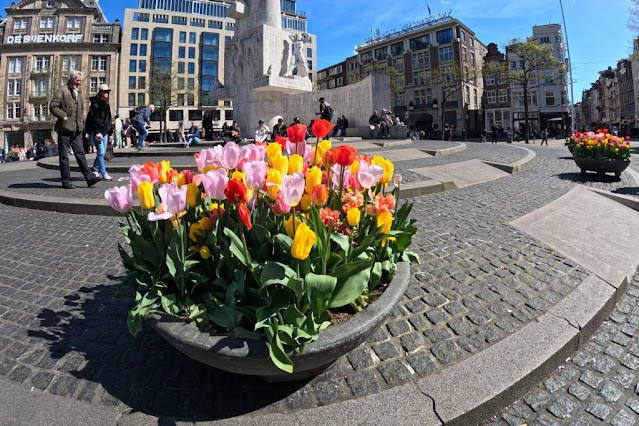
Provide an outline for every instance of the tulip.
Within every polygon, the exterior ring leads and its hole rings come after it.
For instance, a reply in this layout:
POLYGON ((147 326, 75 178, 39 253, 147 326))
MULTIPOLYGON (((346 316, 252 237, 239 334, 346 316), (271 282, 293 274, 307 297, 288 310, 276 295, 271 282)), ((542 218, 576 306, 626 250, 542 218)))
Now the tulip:
POLYGON ((296 217, 294 218, 295 222, 295 227, 293 224, 293 218, 291 215, 285 222, 285 228, 287 235, 291 238, 293 238, 295 234, 294 230, 298 228, 303 223, 300 219, 296 217))
POLYGON ((394 180, 394 185, 397 186, 401 183, 402 179, 402 175, 400 174, 396 174, 394 180))
POLYGON ((140 182, 137 187, 137 194, 140 200, 141 206, 144 209, 149 210, 155 207, 155 201, 153 191, 153 184, 150 182, 144 181, 146 182, 140 182))
POLYGON ((282 181, 282 175, 280 171, 276 169, 270 169, 267 174, 267 191, 269 196, 272 200, 276 200, 278 198, 277 195, 280 189, 279 188, 282 181))
POLYGON ((252 224, 250 220, 250 212, 246 205, 242 204, 238 209, 238 214, 240 218, 247 228, 249 230, 253 229, 252 228, 252 224))
POLYGON ((237 168, 238 165, 241 159, 240 150, 239 146, 234 142, 229 142, 224 145, 222 150, 222 154, 220 159, 222 167, 229 170, 237 168))
POLYGON ((285 149, 288 141, 287 139, 281 136, 276 136, 274 142, 280 145, 280 149, 281 149, 280 153, 285 149))
POLYGON ((320 119, 314 121, 312 128, 312 132, 316 137, 320 138, 324 138, 330 131, 334 126, 328 121, 324 119, 320 119))
POLYGON ((162 184, 169 182, 170 173, 173 169, 170 166, 170 162, 168 161, 163 161, 159 163, 158 164, 159 174, 160 174, 159 178, 159 182, 162 184))
POLYGON ((298 204, 302 196, 304 191, 305 181, 304 177, 302 173, 298 172, 290 176, 286 175, 282 176, 282 181, 281 185, 283 201, 289 206, 294 207, 298 204))
POLYGON ((288 174, 289 164, 289 158, 283 155, 279 155, 281 156, 275 157, 272 160, 272 168, 276 169, 283 175, 284 175, 288 174))
POLYGON ((337 150, 335 149, 330 149, 324 154, 323 159, 323 164, 326 168, 330 168, 329 169, 333 167, 337 160, 337 150))
POLYGON ((355 159, 358 150, 354 147, 349 145, 342 145, 337 148, 337 151, 335 159, 336 163, 343 167, 347 167, 351 165, 355 159))
POLYGON ((274 204, 267 203, 273 212, 276 216, 281 216, 290 213, 291 209, 291 206, 285 203, 282 198, 281 193, 278 193, 274 204))
POLYGON ((236 179, 232 179, 228 181, 226 188, 224 192, 230 204, 239 205, 248 202, 247 193, 248 189, 245 184, 241 181, 236 179))
POLYGON ((158 192, 162 201, 162 204, 167 211, 173 214, 177 214, 186 208, 187 187, 178 188, 177 183, 173 182, 169 184, 165 184, 160 187, 158 192))
POLYGON ((384 175, 382 177, 379 181, 379 183, 387 184, 390 183, 393 177, 394 166, 392 162, 380 156, 374 156, 370 164, 375 164, 383 167, 384 171, 384 175))
POLYGON ((320 168, 315 166, 307 169, 306 180, 306 184, 305 188, 307 194, 311 194, 313 189, 316 185, 320 185, 322 181, 322 172, 320 168))
POLYGON ((245 176, 246 183, 249 188, 254 190, 262 188, 264 186, 267 173, 267 166, 263 160, 256 161, 252 161, 248 162, 243 165, 243 169, 245 176))
POLYGON ((120 213, 126 213, 130 211, 132 207, 132 189, 131 185, 126 185, 126 186, 110 188, 105 191, 105 197, 109 204, 112 208, 120 213))
POLYGON ((140 171, 145 174, 148 175, 153 183, 158 181, 160 178, 160 172, 156 164, 152 162, 147 162, 141 167, 140 171))
POLYGON ((209 248, 206 246, 202 246, 199 251, 200 256, 205 260, 211 257, 211 254, 209 248))
POLYGON ((383 227, 381 232, 386 233, 390 232, 393 218, 391 214, 387 211, 381 211, 377 216, 377 226, 378 228, 383 227))
POLYGON ((307 126, 300 124, 295 124, 287 128, 287 134, 290 141, 291 142, 296 144, 305 141, 306 139, 307 126))
POLYGON ((184 170, 179 173, 177 182, 179 187, 184 186, 182 185, 188 184, 193 182, 194 174, 195 173, 189 170, 184 170))
POLYGON ((271 143, 266 146, 266 153, 268 161, 268 164, 272 167, 273 165, 272 160, 277 157, 281 156, 283 151, 283 147, 281 144, 277 143, 271 143))
POLYGON ((313 153, 313 157, 315 161, 315 165, 320 165, 323 161, 324 155, 325 155, 327 151, 331 149, 331 142, 328 140, 323 140, 319 142, 318 142, 314 149, 313 147, 314 152, 313 153))
POLYGON ((245 159, 250 162, 255 161, 262 161, 263 163, 266 154, 266 150, 264 146, 252 144, 244 146, 240 148, 240 157, 245 159))
POLYGON ((317 236, 306 224, 302 223, 297 229, 294 237, 291 249, 291 253, 294 258, 301 260, 305 260, 309 255, 311 249, 317 240, 317 236))
POLYGON ((315 206, 322 207, 326 204, 329 196, 329 188, 325 185, 321 184, 313 187, 311 194, 311 201, 315 206))
POLYGON ((309 195, 308 194, 304 194, 300 200, 300 206, 301 210, 305 212, 309 210, 310 208, 311 203, 311 199, 309 195))
POLYGON ((359 164, 357 175, 357 179, 360 185, 364 188, 369 188, 376 184, 385 175, 385 171, 383 167, 379 165, 375 164, 370 165, 365 161, 362 160, 359 164))
POLYGON ((234 179, 242 181, 245 185, 246 183, 245 173, 239 170, 234 170, 231 176, 231 179, 234 179))
POLYGON ((229 180, 227 174, 222 170, 212 170, 207 173, 200 176, 203 185, 206 193, 210 198, 217 200, 221 200, 225 198, 225 191, 227 184, 229 180))
POLYGON ((347 211, 347 220, 350 226, 354 227, 358 225, 360 221, 361 213, 359 209, 357 208, 352 208, 347 211))
POLYGON ((199 189, 197 185, 193 183, 190 183, 186 185, 187 191, 186 196, 186 200, 187 204, 190 208, 194 208, 196 206, 198 197, 199 195, 199 189))
POLYGON ((288 163, 288 173, 289 175, 293 175, 294 173, 301 172, 303 171, 304 163, 302 156, 297 154, 294 154, 289 158, 288 163))

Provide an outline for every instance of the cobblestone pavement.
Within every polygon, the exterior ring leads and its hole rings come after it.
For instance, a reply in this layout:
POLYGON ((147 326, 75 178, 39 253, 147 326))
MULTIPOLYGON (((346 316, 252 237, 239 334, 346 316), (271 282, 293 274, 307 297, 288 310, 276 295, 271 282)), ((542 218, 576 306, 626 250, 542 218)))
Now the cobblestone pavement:
POLYGON ((531 426, 571 425, 578 426, 596 425, 604 423, 616 426, 631 426, 639 423, 639 339, 639 270, 632 279, 625 294, 607 321, 602 324, 587 344, 573 358, 569 359, 552 374, 532 389, 520 400, 491 419, 481 423, 490 426, 527 424, 531 426))
MULTIPOLYGON (((525 172, 483 184, 415 199, 414 214, 419 220, 413 249, 421 254, 422 264, 413 268, 411 285, 387 322, 364 344, 339 360, 331 369, 312 380, 295 384, 266 384, 259 379, 234 375, 200 365, 177 352, 146 326, 135 339, 129 335, 124 319, 132 300, 111 301, 116 284, 125 272, 117 255, 117 242, 123 243, 114 218, 59 214, 0 206, 4 226, 0 239, 3 277, 0 281, 0 381, 15 382, 34 392, 46 392, 96 405, 128 407, 158 416, 206 419, 223 418, 255 411, 288 411, 317 406, 376 392, 441 369, 499 341, 546 311, 587 277, 587 271, 559 253, 509 226, 507 222, 545 205, 570 190, 582 178, 565 149, 534 147, 539 161, 525 172)), ((524 150, 469 143, 469 150, 459 153, 461 158, 488 156, 506 150, 517 152, 524 150)), ((625 173, 620 181, 603 181, 598 184, 613 190, 631 182, 625 173)), ((436 162, 454 161, 453 155, 426 159, 436 162)), ((607 332, 612 340, 623 338, 624 331, 607 332)))

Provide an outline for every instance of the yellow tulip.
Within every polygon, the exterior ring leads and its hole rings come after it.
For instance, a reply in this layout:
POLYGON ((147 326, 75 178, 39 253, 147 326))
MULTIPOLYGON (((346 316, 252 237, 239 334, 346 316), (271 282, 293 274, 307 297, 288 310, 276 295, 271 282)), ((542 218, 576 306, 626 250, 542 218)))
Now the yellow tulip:
POLYGON ((298 154, 294 154, 289 158, 288 163, 288 174, 291 175, 297 172, 302 172, 303 170, 304 163, 303 158, 302 156, 298 154))
POLYGON ((349 224, 349 225, 353 227, 358 225, 360 221, 361 213, 359 209, 357 208, 352 208, 347 211, 347 220, 349 224))
POLYGON ((315 158, 316 164, 316 165, 321 164, 324 155, 327 151, 331 149, 331 142, 328 140, 323 140, 318 143, 314 149, 314 154, 313 158, 315 158))
POLYGON ((386 211, 381 211, 377 216, 377 226, 378 228, 383 226, 382 233, 386 233, 390 232, 393 218, 391 214, 390 213, 386 211))
POLYGON ((196 206, 198 195, 199 197, 199 190, 198 186, 194 183, 189 183, 191 184, 187 184, 187 189, 186 200, 187 204, 190 208, 194 208, 196 206))
POLYGON ((355 174, 358 172, 359 162, 360 161, 355 160, 351 165, 349 168, 351 173, 351 174, 355 174))
POLYGON ((200 256, 205 260, 211 257, 211 254, 209 248, 206 246, 202 246, 200 250, 199 251, 200 256))
POLYGON ((169 174, 172 169, 170 166, 170 161, 164 161, 160 162, 160 168, 159 173, 160 171, 159 183, 163 184, 167 183, 169 174))
POLYGON ((179 173, 177 183, 179 188, 186 184, 186 180, 183 174, 181 173, 179 173))
POLYGON ((384 168, 384 173, 383 177, 379 180, 380 183, 387 184, 391 182, 393 177, 394 166, 392 162, 380 156, 374 156, 372 160, 371 159, 371 164, 376 164, 384 168))
MULTIPOLYGON (((279 170, 275 169, 270 169, 267 174, 267 183, 271 183, 281 185, 282 181, 282 174, 279 170)), ((272 185, 267 185, 267 190, 269 197, 273 200, 277 200, 277 194, 280 190, 278 186, 272 185)))
POLYGON ((278 157, 282 155, 282 146, 278 143, 269 143, 266 147, 266 151, 268 160, 268 164, 272 167, 273 166, 272 159, 278 157))
POLYGON ((291 253, 294 258, 301 260, 305 260, 309 255, 311 249, 317 240, 317 236, 306 224, 302 223, 297 229, 293 241, 291 249, 291 253))
POLYGON ((284 175, 288 174, 289 164, 289 162, 288 157, 281 155, 280 156, 274 157, 272 159, 273 165, 272 163, 272 168, 277 170, 283 175, 284 175))
POLYGON ((202 236, 203 234, 200 230, 200 224, 198 223, 192 223, 189 229, 189 237, 192 241, 197 242, 197 236, 202 236))
POLYGON ((307 169, 306 179, 306 183, 305 187, 306 193, 310 195, 314 186, 322 184, 322 172, 320 168, 315 166, 307 169))
POLYGON ((302 211, 308 211, 310 208, 311 203, 311 199, 309 195, 308 194, 304 194, 301 199, 299 205, 302 211))
POLYGON ((246 186, 246 180, 245 173, 241 171, 235 170, 232 175, 231 179, 236 179, 242 181, 246 186))
MULTIPOLYGON (((288 236, 292 238, 294 237, 293 217, 291 215, 285 222, 285 229, 288 236)), ((298 229, 302 222, 299 218, 295 217, 295 229, 298 229)))
POLYGON ((142 182, 138 185, 137 194, 140 200, 141 205, 143 209, 149 210, 155 207, 155 202, 153 188, 153 183, 144 181, 146 182, 142 182))

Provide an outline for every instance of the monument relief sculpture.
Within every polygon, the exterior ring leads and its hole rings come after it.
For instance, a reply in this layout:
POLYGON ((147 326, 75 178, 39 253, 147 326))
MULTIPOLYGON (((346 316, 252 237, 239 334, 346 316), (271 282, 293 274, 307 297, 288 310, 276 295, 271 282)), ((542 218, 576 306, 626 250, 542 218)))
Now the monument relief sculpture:
POLYGON ((296 75, 300 77, 308 77, 308 70, 306 58, 304 54, 304 44, 310 41, 310 35, 306 33, 302 34, 291 34, 289 37, 292 42, 292 51, 290 55, 288 74, 288 76, 292 76, 296 65, 297 65, 297 71, 296 75))

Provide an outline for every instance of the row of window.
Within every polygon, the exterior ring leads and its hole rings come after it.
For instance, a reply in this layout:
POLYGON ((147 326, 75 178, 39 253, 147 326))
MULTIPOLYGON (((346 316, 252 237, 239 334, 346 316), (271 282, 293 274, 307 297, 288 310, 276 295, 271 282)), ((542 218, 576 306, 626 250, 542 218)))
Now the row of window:
MULTIPOLYGON (((82 28, 83 20, 85 18, 79 17, 67 17, 66 28, 69 29, 77 29, 82 28)), ((29 25, 30 18, 14 18, 14 30, 24 30, 28 29, 29 25)), ((51 29, 55 27, 55 17, 46 17, 40 19, 40 24, 39 28, 44 29, 51 29)))
MULTIPOLYGON (((33 71, 36 72, 49 72, 51 64, 51 56, 36 56, 35 65, 33 71)), ((107 56, 91 56, 91 71, 107 71, 107 56)), ((62 56, 62 71, 67 71, 78 68, 80 57, 76 55, 71 56, 62 56)), ((9 59, 9 73, 22 73, 23 69, 24 59, 23 57, 13 57, 9 59)))
MULTIPOLYGON (((557 106, 566 105, 566 91, 560 91, 558 97, 556 91, 548 90, 544 92, 545 106, 557 106)), ((493 90, 491 91, 487 91, 487 103, 492 104, 496 103, 498 98, 499 103, 508 102, 508 98, 507 89, 500 89, 498 92, 493 90)), ((512 96, 513 100, 511 105, 523 108, 524 102, 523 90, 512 90, 512 96)), ((527 92, 528 105, 534 107, 538 107, 537 90, 531 90, 527 92)))

